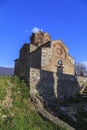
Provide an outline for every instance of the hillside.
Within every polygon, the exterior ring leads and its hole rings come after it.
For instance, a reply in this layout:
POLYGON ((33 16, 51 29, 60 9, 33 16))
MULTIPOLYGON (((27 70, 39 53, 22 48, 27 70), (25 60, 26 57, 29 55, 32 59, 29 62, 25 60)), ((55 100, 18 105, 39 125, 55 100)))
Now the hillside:
MULTIPOLYGON (((39 114, 38 113, 34 106, 33 106, 29 97, 29 89, 22 80, 21 83, 17 77, 9 77, 1 76, 0 79, 0 111, 0 130, 60 130, 60 128, 59 127, 54 125, 50 122, 46 120, 43 120, 39 114)), ((63 130, 62 128, 61 130, 63 130)))
POLYGON ((0 76, 10 76, 14 74, 14 68, 2 67, 0 67, 0 76))

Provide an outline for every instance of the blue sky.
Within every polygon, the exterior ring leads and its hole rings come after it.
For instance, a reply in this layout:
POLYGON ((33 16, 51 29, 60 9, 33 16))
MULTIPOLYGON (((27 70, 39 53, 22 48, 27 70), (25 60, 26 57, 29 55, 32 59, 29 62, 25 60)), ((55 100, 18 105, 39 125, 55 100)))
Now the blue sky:
POLYGON ((53 41, 54 40, 58 40, 58 39, 62 40, 69 49, 69 52, 72 57, 74 57, 75 61, 77 61, 82 62, 87 61, 87 4, 86 0, 42 0, 44 1, 38 0, 0 0, 0 66, 10 67, 14 67, 14 61, 19 55, 19 51, 21 47, 25 42, 29 42, 29 38, 31 34, 32 28, 36 27, 43 30, 44 32, 48 32, 51 36, 53 41))

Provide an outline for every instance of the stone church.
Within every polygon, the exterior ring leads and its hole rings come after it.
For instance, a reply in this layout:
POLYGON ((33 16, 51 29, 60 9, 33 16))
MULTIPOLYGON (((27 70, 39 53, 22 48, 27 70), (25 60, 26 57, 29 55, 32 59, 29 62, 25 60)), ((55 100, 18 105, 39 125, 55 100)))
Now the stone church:
POLYGON ((49 34, 48 33, 44 33, 40 31, 36 33, 32 33, 31 37, 30 38, 30 44, 26 43, 24 44, 20 50, 19 59, 16 59, 15 62, 15 75, 21 76, 22 77, 26 77, 28 72, 30 67, 37 68, 39 69, 48 71, 61 73, 66 74, 74 75, 74 59, 69 55, 68 50, 68 49, 61 40, 51 40, 51 38, 49 34))
POLYGON ((38 33, 32 33, 31 37, 30 38, 30 45, 29 43, 25 43, 20 50, 19 54, 19 58, 15 60, 15 69, 14 73, 18 76, 25 80, 28 84, 29 82, 30 89, 30 93, 32 96, 36 94, 36 93, 40 93, 38 94, 43 97, 43 99, 51 100, 55 98, 57 98, 60 100, 65 98, 71 97, 77 93, 78 91, 78 87, 76 87, 77 82, 74 75, 74 59, 70 56, 68 52, 68 48, 65 45, 61 40, 51 40, 51 37, 47 32, 45 33, 41 31, 36 32, 38 33))

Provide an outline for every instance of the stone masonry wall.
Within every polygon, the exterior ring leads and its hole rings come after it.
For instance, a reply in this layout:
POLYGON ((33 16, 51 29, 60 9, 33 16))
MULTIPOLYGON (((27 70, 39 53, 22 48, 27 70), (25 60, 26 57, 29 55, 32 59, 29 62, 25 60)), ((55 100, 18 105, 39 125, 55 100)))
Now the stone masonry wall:
POLYGON ((78 77, 78 78, 72 75, 60 74, 56 74, 58 73, 54 72, 55 73, 47 71, 31 68, 30 69, 30 92, 31 96, 38 95, 39 95, 43 98, 44 102, 45 100, 50 101, 57 99, 58 99, 59 102, 62 102, 67 99, 76 98, 78 97, 79 91, 81 87, 81 82, 83 82, 83 78, 82 77, 78 77))
POLYGON ((36 51, 35 49, 35 52, 30 53, 29 60, 30 58, 29 69, 31 67, 40 69, 41 67, 41 49, 37 49, 36 51))
POLYGON ((29 78, 30 86, 30 93, 31 97, 35 96, 38 92, 36 88, 37 85, 40 79, 40 70, 38 69, 30 68, 30 74, 29 78))
POLYGON ((53 49, 49 48, 44 47, 43 49, 42 47, 42 53, 41 57, 42 55, 41 62, 41 67, 43 70, 43 67, 49 65, 50 63, 50 61, 52 57, 52 50, 53 49))

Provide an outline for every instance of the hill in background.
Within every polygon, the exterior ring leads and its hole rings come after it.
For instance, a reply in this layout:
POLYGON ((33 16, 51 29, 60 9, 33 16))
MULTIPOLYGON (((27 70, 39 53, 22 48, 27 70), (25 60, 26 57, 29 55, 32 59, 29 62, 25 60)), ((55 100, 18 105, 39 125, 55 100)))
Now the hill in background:
POLYGON ((0 67, 0 76, 12 76, 14 73, 14 68, 9 68, 11 67, 7 68, 9 67, 0 67))

